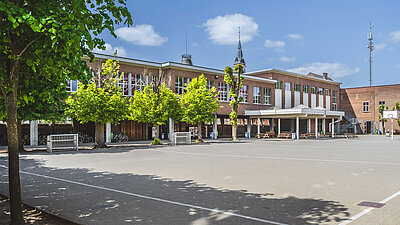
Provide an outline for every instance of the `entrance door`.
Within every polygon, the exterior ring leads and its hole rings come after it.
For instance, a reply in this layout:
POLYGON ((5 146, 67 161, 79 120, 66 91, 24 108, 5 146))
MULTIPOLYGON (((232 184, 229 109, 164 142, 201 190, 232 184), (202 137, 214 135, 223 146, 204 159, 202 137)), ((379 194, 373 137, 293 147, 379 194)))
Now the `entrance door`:
POLYGON ((371 134, 372 126, 372 121, 364 121, 363 126, 363 133, 370 134, 371 134))

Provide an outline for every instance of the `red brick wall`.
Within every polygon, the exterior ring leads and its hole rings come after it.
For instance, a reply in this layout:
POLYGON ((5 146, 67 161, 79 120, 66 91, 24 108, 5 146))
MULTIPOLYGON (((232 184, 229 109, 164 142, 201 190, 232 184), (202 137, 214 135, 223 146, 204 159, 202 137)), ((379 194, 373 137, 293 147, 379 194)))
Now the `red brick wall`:
MULTIPOLYGON (((378 122, 379 114, 378 109, 379 105, 379 101, 385 101, 385 105, 389 107, 389 111, 394 107, 396 102, 400 102, 400 85, 385 85, 383 86, 365 87, 341 89, 340 92, 340 101, 341 99, 340 109, 344 111, 351 117, 355 117, 363 121, 375 121, 376 130, 379 127, 378 122), (370 112, 363 112, 363 102, 367 102, 365 101, 369 102, 370 112)), ((394 129, 400 129, 397 120, 394 124, 394 129)), ((385 123, 385 127, 387 128, 391 127, 391 122, 389 121, 385 123)))

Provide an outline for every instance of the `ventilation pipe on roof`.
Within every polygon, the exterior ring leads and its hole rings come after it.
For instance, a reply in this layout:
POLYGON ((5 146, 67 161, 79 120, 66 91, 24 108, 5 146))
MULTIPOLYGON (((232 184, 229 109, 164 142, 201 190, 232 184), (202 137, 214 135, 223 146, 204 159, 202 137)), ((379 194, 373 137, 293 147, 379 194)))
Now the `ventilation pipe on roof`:
POLYGON ((328 78, 328 73, 324 72, 326 73, 323 73, 323 78, 327 80, 328 78))
POLYGON ((181 63, 183 64, 190 65, 192 66, 193 65, 191 59, 191 55, 189 54, 184 54, 182 55, 182 59, 181 63))

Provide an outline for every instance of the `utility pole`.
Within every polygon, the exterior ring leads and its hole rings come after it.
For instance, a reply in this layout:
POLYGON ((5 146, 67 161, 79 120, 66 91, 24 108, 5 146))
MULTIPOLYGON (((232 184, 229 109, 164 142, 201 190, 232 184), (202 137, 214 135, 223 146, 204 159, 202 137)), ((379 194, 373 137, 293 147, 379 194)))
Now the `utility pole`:
POLYGON ((372 29, 373 27, 371 23, 370 24, 370 31, 368 35, 368 39, 369 43, 367 47, 368 49, 369 47, 369 72, 370 76, 369 81, 371 87, 372 85, 372 52, 374 49, 374 47, 372 41, 373 40, 372 33, 372 29))

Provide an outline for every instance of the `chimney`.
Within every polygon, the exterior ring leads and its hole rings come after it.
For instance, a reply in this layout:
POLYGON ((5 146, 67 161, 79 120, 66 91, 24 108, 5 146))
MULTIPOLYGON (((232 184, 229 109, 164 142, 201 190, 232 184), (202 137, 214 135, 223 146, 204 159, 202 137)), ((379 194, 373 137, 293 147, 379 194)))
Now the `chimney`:
POLYGON ((189 54, 184 54, 182 55, 182 59, 181 63, 183 64, 190 65, 192 66, 193 65, 191 59, 191 55, 189 54))
POLYGON ((328 73, 324 72, 326 73, 323 73, 323 78, 327 80, 328 78, 328 73))

